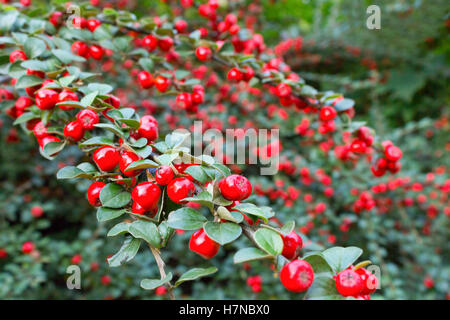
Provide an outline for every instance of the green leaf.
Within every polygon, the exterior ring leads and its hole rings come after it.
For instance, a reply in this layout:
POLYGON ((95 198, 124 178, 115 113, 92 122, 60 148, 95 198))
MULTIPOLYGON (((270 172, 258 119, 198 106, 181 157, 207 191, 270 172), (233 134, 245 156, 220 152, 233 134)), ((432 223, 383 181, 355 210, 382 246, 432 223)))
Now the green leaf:
POLYGON ((33 37, 29 37, 31 38, 28 38, 24 45, 24 51, 27 57, 27 58, 31 59, 35 58, 39 56, 44 52, 46 51, 46 45, 44 41, 33 37))
POLYGON ((134 151, 135 149, 137 155, 138 155, 142 158, 146 158, 152 154, 153 150, 150 146, 146 145, 145 147, 141 148, 134 148, 134 151))
POLYGON ((186 201, 188 201, 201 204, 202 205, 206 206, 211 209, 213 209, 212 195, 207 191, 205 191, 207 190, 203 191, 197 195, 193 197, 189 197, 184 199, 186 201))
POLYGON ((280 230, 283 235, 287 235, 293 231, 295 227, 295 221, 290 221, 285 224, 281 228, 280 230))
POLYGON ((102 83, 89 83, 87 87, 88 88, 90 92, 98 92, 98 94, 102 95, 106 95, 113 91, 113 87, 110 85, 102 83))
POLYGON ((233 209, 241 212, 245 214, 252 215, 262 219, 265 223, 267 223, 269 217, 263 209, 259 208, 253 204, 249 203, 241 203, 239 204, 234 206, 233 209))
POLYGON ((146 146, 148 141, 147 140, 146 138, 141 138, 139 139, 133 143, 129 144, 133 147, 137 148, 141 148, 146 146))
POLYGON ((128 232, 128 228, 130 224, 131 223, 124 222, 122 222, 117 224, 112 228, 111 228, 107 234, 108 238, 109 237, 120 235, 128 232))
POLYGON ((186 281, 191 281, 197 279, 201 277, 207 276, 217 272, 219 270, 215 267, 211 267, 209 268, 194 268, 189 270, 183 274, 181 276, 175 283, 175 287, 179 286, 182 283, 186 281))
POLYGON ((54 56, 64 64, 69 64, 73 62, 74 61, 83 62, 87 60, 83 57, 76 55, 69 51, 61 49, 53 49, 51 51, 54 56))
POLYGON ((99 222, 111 220, 116 218, 124 214, 127 211, 124 209, 114 209, 103 207, 101 207, 97 209, 97 219, 99 222))
POLYGON ((332 277, 324 276, 315 276, 314 282, 308 290, 306 295, 307 299, 316 300, 343 300, 346 298, 339 294, 336 288, 335 281, 332 277))
POLYGON ((187 207, 184 207, 170 213, 168 217, 168 226, 174 229, 189 230, 196 230, 201 228, 207 219, 201 214, 195 210, 187 207))
POLYGON ((110 131, 117 135, 121 137, 123 137, 123 133, 119 128, 112 124, 102 123, 98 123, 94 125, 94 126, 98 128, 102 128, 106 130, 110 131))
POLYGON ((229 222, 219 223, 221 222, 206 222, 204 225, 204 229, 209 238, 222 245, 229 243, 235 240, 240 236, 242 232, 242 227, 237 224, 229 222))
POLYGON ((334 272, 337 273, 347 268, 359 258, 363 252, 362 249, 355 247, 334 247, 326 250, 322 252, 323 257, 328 263, 331 267, 334 272))
POLYGON ((98 96, 99 92, 100 91, 95 91, 86 95, 81 99, 80 103, 84 106, 86 107, 91 106, 97 96, 98 96))
POLYGON ((222 219, 236 223, 239 223, 243 221, 243 219, 244 219, 242 214, 236 211, 231 211, 231 212, 226 208, 223 206, 219 206, 216 211, 220 218, 222 219))
POLYGON ((119 184, 113 183, 109 183, 103 187, 100 193, 100 200, 103 206, 110 208, 122 208, 130 202, 131 198, 131 194, 125 191, 119 184))
POLYGON ((160 248, 160 235, 157 228, 155 224, 149 221, 137 220, 130 224, 128 228, 129 232, 136 238, 143 239, 152 246, 156 248, 160 248))
POLYGON ((34 75, 22 75, 17 81, 15 85, 16 88, 18 89, 32 87, 38 85, 40 85, 43 81, 43 79, 34 75))
POLYGON ((314 253, 309 253, 303 256, 302 259, 306 261, 312 266, 314 273, 315 276, 332 276, 333 272, 332 268, 331 267, 320 252, 312 252, 314 253))
POLYGON ((152 72, 154 67, 154 65, 153 60, 152 60, 149 58, 140 58, 138 61, 138 63, 144 70, 148 72, 152 72))
POLYGON ((71 166, 67 166, 65 167, 60 169, 57 173, 57 179, 65 179, 84 178, 89 178, 93 175, 87 173, 79 168, 71 166))
POLYGON ((13 122, 13 125, 16 125, 27 122, 30 120, 34 119, 39 118, 39 116, 33 113, 29 112, 23 114, 19 117, 13 122))
POLYGON ((163 165, 169 165, 178 157, 178 153, 173 153, 169 154, 164 154, 160 156, 157 157, 159 163, 160 163, 163 165))
POLYGON ((273 256, 269 255, 261 250, 256 248, 251 247, 249 248, 245 248, 241 249, 235 253, 233 260, 235 264, 241 263, 249 261, 265 259, 273 256))
POLYGON ((66 142, 58 142, 54 141, 56 142, 51 142, 46 144, 43 149, 43 153, 48 156, 50 157, 54 156, 60 152, 65 146, 66 142))
POLYGON ((173 276, 172 273, 169 272, 163 279, 143 279, 140 284, 140 286, 144 289, 149 290, 153 290, 171 281, 173 276))
POLYGON ((94 137, 89 139, 81 143, 80 144, 81 147, 88 146, 92 146, 96 145, 103 146, 115 146, 112 140, 105 137, 100 136, 96 136, 94 137))
POLYGON ((119 266, 128 261, 132 260, 138 251, 140 246, 141 241, 141 240, 130 237, 126 238, 122 246, 119 251, 113 256, 107 259, 110 266, 111 267, 115 267, 119 266))
POLYGON ((157 168, 159 165, 153 161, 148 159, 143 159, 145 160, 140 160, 132 162, 125 170, 126 171, 130 171, 142 169, 153 168, 157 168))
POLYGON ((187 174, 188 174, 197 181, 203 184, 210 180, 208 176, 205 172, 201 166, 197 165, 191 165, 193 166, 189 166, 184 172, 187 174))
POLYGON ((268 253, 274 256, 280 254, 283 249, 283 241, 280 235, 276 232, 272 230, 266 228, 262 228, 255 231, 254 238, 259 247, 268 253))

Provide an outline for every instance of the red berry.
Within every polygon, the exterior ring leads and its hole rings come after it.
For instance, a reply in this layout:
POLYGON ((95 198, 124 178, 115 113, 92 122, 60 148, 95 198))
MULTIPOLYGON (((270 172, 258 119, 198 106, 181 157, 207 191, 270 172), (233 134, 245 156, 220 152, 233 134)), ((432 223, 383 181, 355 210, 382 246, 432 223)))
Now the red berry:
POLYGON ((86 28, 87 24, 87 22, 85 18, 81 17, 75 17, 74 19, 73 17, 72 23, 73 27, 78 28, 86 28))
POLYGON ((238 82, 242 80, 243 78, 243 73, 237 68, 234 68, 230 69, 227 75, 227 79, 231 82, 238 82))
POLYGON ((58 94, 56 91, 49 89, 42 89, 37 92, 35 96, 35 102, 38 108, 42 110, 49 110, 53 108, 55 108, 54 107, 58 101, 58 94))
POLYGON ((369 295, 373 293, 377 289, 378 285, 378 279, 375 275, 364 268, 360 268, 354 271, 360 275, 363 284, 362 289, 360 293, 360 295, 369 295))
POLYGON ((188 25, 186 21, 181 19, 175 22, 175 29, 179 32, 177 33, 182 33, 186 32, 188 25))
POLYGON ((64 136, 69 139, 75 142, 77 142, 81 140, 84 136, 85 130, 81 121, 77 120, 68 123, 64 128, 64 136))
POLYGON ((58 11, 57 11, 53 13, 52 14, 49 19, 49 22, 53 24, 56 27, 62 24, 62 19, 63 13, 58 11))
POLYGON ((72 45, 71 49, 74 54, 87 58, 89 54, 89 48, 87 44, 81 41, 75 41, 72 45))
POLYGON ((337 291, 343 296, 347 297, 348 296, 355 296, 359 294, 363 288, 363 283, 359 274, 351 269, 347 269, 342 271, 336 276, 335 281, 337 291))
POLYGON ((249 197, 252 191, 252 187, 249 181, 246 177, 239 175, 234 174, 227 177, 223 179, 219 182, 219 188, 221 193, 225 199, 234 201, 238 200, 239 201, 244 200, 249 197))
POLYGON ((173 45, 173 39, 169 37, 165 37, 165 38, 158 40, 158 45, 161 50, 166 52, 170 50, 173 45))
POLYGON ((92 32, 94 32, 97 27, 101 25, 101 22, 99 20, 95 19, 88 19, 86 25, 87 23, 87 28, 92 32))
POLYGON ((220 244, 216 242, 209 238, 204 229, 200 229, 195 232, 192 235, 189 242, 189 246, 190 250, 198 254, 206 259, 210 259, 214 257, 218 253, 220 246, 220 244))
POLYGON ((184 198, 193 196, 193 195, 195 191, 195 187, 194 185, 189 179, 185 178, 176 178, 169 183, 167 187, 167 194, 170 199, 174 202, 179 203, 185 203, 185 201, 182 201, 184 198))
POLYGON ((23 51, 19 50, 15 50, 11 52, 9 56, 9 61, 12 63, 19 60, 27 60, 27 56, 26 55, 23 51))
POLYGON ((89 47, 89 53, 92 58, 96 60, 101 60, 103 56, 104 52, 103 48, 101 46, 97 45, 93 45, 89 47))
POLYGON ((135 186, 132 192, 132 199, 142 207, 146 210, 149 210, 156 207, 159 201, 161 195, 161 191, 159 186, 152 182, 144 182, 135 186))
POLYGON ((326 121, 330 121, 336 118, 337 114, 336 110, 333 107, 329 106, 324 106, 320 111, 320 120, 326 122, 326 121))
POLYGON ((28 97, 22 96, 16 100, 15 106, 17 109, 18 110, 23 111, 29 107, 30 106, 34 104, 33 100, 28 97))
POLYGON ((196 49, 196 57, 201 61, 206 61, 210 59, 212 55, 212 52, 210 48, 201 46, 196 49))
POLYGON ((280 97, 288 97, 291 93, 291 88, 289 84, 285 83, 280 83, 276 86, 275 90, 277 96, 280 97))
MULTIPOLYGON (((58 103, 68 101, 77 101, 79 100, 77 94, 69 90, 64 90, 60 92, 58 96, 58 103)), ((67 105, 58 105, 61 109, 66 110, 72 110, 74 107, 67 105)))
POLYGON ((156 170, 155 174, 155 178, 156 182, 160 185, 166 185, 170 183, 174 178, 174 173, 172 169, 169 165, 162 165, 156 170))
POLYGON ((42 207, 40 206, 34 206, 33 208, 32 206, 30 213, 31 211, 31 215, 35 218, 38 218, 42 216, 44 213, 44 211, 42 207))
POLYGON ((159 75, 154 79, 154 83, 156 88, 159 92, 165 92, 171 85, 171 80, 160 75, 159 75))
POLYGON ((402 157, 402 153, 401 149, 393 145, 388 145, 385 149, 385 154, 386 158, 390 161, 395 162, 401 159, 402 157))
POLYGON ((176 102, 177 107, 184 110, 189 109, 189 108, 192 104, 192 100, 191 95, 192 94, 184 92, 177 95, 176 102))
POLYGON ((140 120, 140 126, 138 130, 138 133, 140 137, 142 137, 146 138, 149 142, 152 141, 156 140, 158 137, 158 124, 156 120, 153 116, 149 115, 144 115, 140 120))
POLYGON ((42 121, 40 121, 34 126, 33 131, 33 132, 36 137, 36 138, 40 139, 48 135, 46 126, 44 124, 42 121))
POLYGON ((151 51, 155 50, 158 45, 158 40, 155 36, 151 35, 148 35, 144 37, 142 41, 143 46, 147 47, 148 50, 151 51))
POLYGON ((310 264, 303 260, 294 260, 284 265, 280 273, 280 279, 284 287, 288 290, 294 292, 301 292, 305 291, 310 287, 314 280, 314 273, 312 268, 310 264))
POLYGON ((283 242, 283 248, 282 255, 286 258, 290 260, 297 258, 303 245, 302 238, 294 231, 290 231, 292 232, 285 236, 282 236, 283 242))
POLYGON ((101 182, 97 181, 99 182, 95 182, 90 185, 87 192, 88 202, 93 206, 97 206, 95 207, 101 206, 100 197, 100 193, 102 189, 105 185, 105 183, 101 182))
POLYGON ((94 111, 89 109, 84 109, 77 114, 77 118, 82 124, 84 129, 87 130, 91 130, 93 129, 95 124, 99 123, 99 118, 98 114, 94 111))
POLYGON ((79 264, 82 260, 82 256, 79 254, 77 254, 73 256, 71 260, 71 263, 75 265, 79 264))
POLYGON ((125 171, 128 166, 132 163, 136 161, 141 160, 141 157, 134 153, 132 152, 126 151, 121 154, 119 162, 119 167, 121 171, 125 176, 130 177, 136 176, 136 175, 140 173, 140 170, 131 170, 125 171))
POLYGON ((247 82, 251 80, 254 76, 255 74, 254 70, 250 67, 248 66, 246 66, 244 67, 245 71, 243 74, 243 80, 247 82))
POLYGON ((24 254, 28 254, 32 252, 34 250, 35 246, 33 242, 28 241, 24 243, 23 243, 22 247, 22 251, 24 254))
POLYGON ((153 86, 154 82, 153 76, 148 72, 146 71, 142 71, 138 73, 138 80, 142 88, 147 89, 153 86))
POLYGON ((112 171, 117 165, 119 161, 120 155, 118 151, 113 147, 109 146, 104 146, 99 148, 95 151, 93 155, 93 159, 96 164, 100 170, 105 171, 112 171))

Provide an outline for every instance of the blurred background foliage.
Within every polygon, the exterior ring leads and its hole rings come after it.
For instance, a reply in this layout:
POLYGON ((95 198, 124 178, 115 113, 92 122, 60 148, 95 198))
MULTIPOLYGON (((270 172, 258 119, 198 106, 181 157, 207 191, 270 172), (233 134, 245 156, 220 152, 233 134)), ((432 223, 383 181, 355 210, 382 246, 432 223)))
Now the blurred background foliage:
MULTIPOLYGON (((232 1, 220 0, 220 4, 243 10, 252 4, 260 4, 260 14, 256 16, 258 28, 264 36, 267 46, 275 48, 290 39, 301 39, 301 46, 282 51, 282 56, 295 72, 319 89, 340 92, 356 101, 357 120, 366 121, 382 136, 395 142, 404 150, 402 176, 424 183, 427 174, 439 168, 441 176, 437 178, 441 186, 448 180, 449 152, 449 59, 450 1, 396 0, 373 1, 341 0, 292 0, 232 1), (371 3, 381 7, 381 30, 366 29, 367 8, 371 3)), ((157 273, 150 255, 142 251, 131 263, 116 269, 108 268, 105 258, 116 251, 119 243, 113 239, 106 239, 108 225, 98 224, 85 198, 87 184, 56 181, 55 174, 59 166, 76 162, 81 155, 74 149, 68 149, 53 163, 41 158, 33 141, 11 126, 11 119, 0 112, 1 130, 0 155, 0 248, 6 249, 10 257, 0 259, 0 298, 106 299, 163 298, 139 288, 139 280, 157 273), (83 290, 68 290, 65 285, 66 269, 75 254, 82 254, 83 290), (24 241, 34 241, 39 251, 38 257, 19 254, 24 241), (41 206, 45 214, 37 220, 29 214, 34 206, 41 206)), ((448 215, 441 214, 426 235, 423 230, 426 221, 423 207, 394 207, 386 214, 375 214, 371 210, 358 215, 335 200, 328 202, 326 234, 314 233, 303 237, 306 243, 309 236, 314 243, 330 244, 329 234, 338 234, 336 245, 358 245, 368 252, 367 257, 382 267, 382 290, 373 298, 408 299, 448 299, 450 274, 448 244, 449 229, 448 215), (344 217, 351 219, 355 225, 347 234, 338 230, 344 217), (425 285, 426 276, 432 278, 435 284, 431 289, 425 285)), ((207 278, 185 286, 177 295, 182 298, 204 299, 247 298, 287 299, 296 297, 284 290, 268 264, 256 263, 243 267, 233 265, 226 246, 212 262, 221 268, 216 278, 207 278), (261 274, 263 283, 262 292, 254 293, 246 283, 247 277, 261 274)), ((203 260, 191 252, 185 252, 190 233, 177 234, 164 258, 175 272, 180 274, 191 267, 201 265, 203 260)), ((146 1, 126 1, 124 7, 141 16, 152 14, 172 15, 170 8, 175 1, 146 1)), ((366 190, 377 184, 367 172, 367 166, 361 166, 352 171, 354 176, 337 179, 341 184, 334 189, 347 191, 352 188, 366 190)), ((286 207, 280 199, 272 201, 260 196, 259 202, 273 205, 284 222, 296 211, 286 207)), ((394 204, 408 197, 415 197, 414 191, 393 189, 387 196, 394 204)), ((327 159, 312 154, 310 160, 317 168, 326 167, 327 159)), ((114 80, 119 88, 127 86, 127 78, 120 75, 114 80)), ((193 9, 186 11, 186 20, 200 20, 193 9)), ((275 183, 264 178, 254 178, 263 185, 275 183)), ((307 222, 304 216, 296 219, 299 226, 307 222)), ((46 1, 32 0, 34 4, 48 5, 46 1)), ((312 186, 310 193, 321 193, 312 186)))

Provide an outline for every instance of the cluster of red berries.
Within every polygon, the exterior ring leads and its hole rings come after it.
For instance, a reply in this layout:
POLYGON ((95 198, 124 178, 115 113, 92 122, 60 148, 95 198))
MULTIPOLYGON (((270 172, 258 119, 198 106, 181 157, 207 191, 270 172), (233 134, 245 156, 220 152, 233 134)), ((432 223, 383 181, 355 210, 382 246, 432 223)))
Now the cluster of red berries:
POLYGON ((399 160, 401 159, 403 154, 400 148, 396 146, 390 141, 383 141, 382 145, 384 149, 384 157, 378 158, 374 165, 371 168, 373 174, 378 177, 383 176, 388 170, 394 174, 398 172, 401 168, 401 164, 399 160))
POLYGON ((364 268, 353 269, 353 266, 352 266, 342 271, 335 276, 335 283, 337 291, 344 297, 349 297, 349 296, 357 298, 357 299, 370 300, 370 295, 377 289, 378 285, 378 279, 375 275, 364 268))
POLYGON ((185 110, 190 113, 197 113, 199 104, 203 103, 204 99, 205 92, 203 86, 198 84, 193 87, 193 91, 192 93, 184 92, 177 95, 176 100, 176 106, 180 109, 185 110))
POLYGON ((261 292, 262 288, 262 283, 263 281, 261 276, 259 275, 255 275, 257 276, 251 276, 247 278, 247 285, 251 288, 252 292, 256 293, 261 292))

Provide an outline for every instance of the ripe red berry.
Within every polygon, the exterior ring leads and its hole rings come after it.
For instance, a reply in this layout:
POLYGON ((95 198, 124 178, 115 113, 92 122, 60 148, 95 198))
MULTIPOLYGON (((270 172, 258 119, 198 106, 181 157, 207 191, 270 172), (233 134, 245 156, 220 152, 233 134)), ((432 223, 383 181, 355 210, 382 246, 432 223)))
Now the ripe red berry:
POLYGON ((140 120, 140 126, 138 130, 138 133, 140 137, 142 137, 146 138, 149 142, 152 141, 156 140, 158 137, 158 124, 156 120, 153 116, 149 115, 144 115, 140 120))
POLYGON ((58 94, 56 91, 49 89, 42 89, 37 92, 35 96, 35 102, 38 108, 42 110, 49 110, 53 108, 55 108, 54 107, 58 101, 58 94))
POLYGON ((167 194, 170 199, 174 202, 179 203, 184 203, 186 202, 182 201, 184 198, 193 196, 193 195, 195 191, 195 187, 194 185, 189 179, 185 178, 176 178, 169 183, 167 187, 167 194))
POLYGON ((133 152, 125 151, 120 155, 119 166, 120 169, 122 173, 128 177, 132 177, 135 176, 140 173, 140 170, 131 170, 125 171, 128 166, 132 163, 136 161, 141 160, 141 157, 134 153, 133 152))
POLYGON ((101 206, 100 197, 100 193, 102 189, 105 185, 105 183, 101 182, 97 181, 99 182, 95 182, 90 185, 87 192, 88 202, 93 206, 101 206))
POLYGON ((284 265, 280 273, 280 279, 284 287, 288 290, 294 292, 301 292, 305 291, 310 287, 314 280, 314 273, 312 268, 310 264, 303 260, 294 260, 284 265))
POLYGON ((44 213, 44 211, 42 207, 40 206, 36 206, 32 207, 30 212, 31 214, 34 218, 38 218, 42 217, 42 216, 44 213))
POLYGON ((235 82, 236 83, 242 80, 243 78, 243 73, 237 68, 233 68, 231 69, 230 69, 227 75, 227 79, 231 82, 235 82))
POLYGON ((138 73, 138 80, 142 88, 146 89, 150 88, 154 85, 154 81, 153 77, 149 72, 145 71, 142 71, 138 73))
POLYGON ((33 100, 28 97, 22 96, 16 100, 15 106, 17 109, 18 110, 23 111, 29 107, 30 106, 34 104, 33 100))
POLYGON ((161 191, 159 186, 152 182, 144 182, 135 186, 132 192, 132 199, 142 207, 146 210, 149 210, 156 207, 159 201, 161 195, 161 191))
POLYGON ((33 131, 33 132, 36 138, 40 139, 48 135, 46 126, 44 124, 42 121, 40 121, 34 126, 33 131))
POLYGON ((89 47, 89 54, 93 59, 97 60, 101 60, 104 54, 104 51, 102 47, 98 45, 93 45, 89 47))
POLYGON ((170 183, 174 178, 174 173, 172 169, 169 165, 162 165, 156 170, 155 174, 155 178, 156 182, 160 185, 166 185, 170 183))
POLYGON ((175 22, 175 28, 178 32, 179 33, 183 33, 187 31, 188 24, 187 23, 185 20, 180 19, 175 22))
POLYGON ((62 24, 62 19, 63 13, 59 11, 55 11, 57 12, 53 12, 49 19, 49 22, 53 24, 53 26, 57 27, 58 26, 62 24))
POLYGON ((337 291, 343 296, 355 296, 359 294, 363 288, 363 284, 360 275, 352 269, 347 269, 342 271, 336 276, 335 281, 337 291))
POLYGON ((385 154, 386 158, 390 161, 395 162, 401 159, 402 157, 402 153, 401 149, 393 145, 390 145, 385 148, 385 154))
POLYGON ((9 61, 12 63, 19 60, 27 60, 27 57, 25 53, 21 50, 15 50, 11 52, 9 56, 9 61))
POLYGON ((282 255, 286 258, 290 260, 297 258, 303 245, 302 238, 294 231, 290 231, 292 232, 285 236, 282 236, 283 242, 283 248, 282 255))
POLYGON ((375 275, 364 268, 360 268, 354 271, 360 275, 363 284, 362 289, 360 293, 360 295, 369 295, 376 291, 376 290, 378 286, 378 279, 375 275))
MULTIPOLYGON (((58 103, 68 101, 77 101, 79 100, 77 94, 69 90, 64 90, 60 92, 58 96, 58 103)), ((63 110, 72 110, 74 107, 67 105, 57 105, 63 110)))
POLYGON ((246 66, 244 67, 245 71, 243 74, 243 80, 247 82, 251 80, 254 77, 255 73, 253 69, 249 66, 246 66))
POLYGON ((336 110, 333 107, 329 106, 324 106, 320 111, 320 120, 326 122, 326 121, 330 121, 336 118, 337 114, 336 110))
POLYGON ((184 110, 189 109, 189 108, 192 104, 192 100, 191 95, 190 93, 185 92, 177 95, 176 102, 177 107, 184 110))
POLYGON ((201 61, 206 61, 210 59, 212 55, 212 52, 210 48, 201 46, 196 49, 196 57, 201 61))
POLYGON ((88 19, 86 23, 87 24, 87 28, 92 32, 94 32, 96 28, 100 26, 101 24, 101 22, 99 20, 95 19, 88 19))
POLYGON ((220 246, 220 244, 212 240, 206 233, 204 229, 200 229, 195 232, 192 235, 189 242, 189 246, 190 250, 198 254, 206 259, 210 259, 214 257, 218 253, 220 246))
POLYGON ((166 52, 170 50, 173 45, 173 39, 169 37, 166 37, 158 40, 158 45, 161 50, 166 52))
POLYGON ((75 265, 79 264, 79 262, 80 264, 82 260, 82 256, 79 254, 77 254, 73 256, 71 260, 71 263, 75 265))
POLYGON ((105 171, 112 171, 117 165, 119 161, 120 155, 118 151, 113 147, 109 146, 104 146, 99 148, 95 151, 93 155, 93 159, 96 164, 100 170, 105 171))
POLYGON ((85 130, 81 121, 77 120, 68 123, 64 128, 64 136, 69 139, 75 142, 77 142, 81 140, 84 136, 85 130))
POLYGON ((87 24, 87 22, 85 18, 81 17, 76 17, 72 19, 72 24, 74 28, 79 28, 83 29, 86 28, 87 24))
POLYGON ((291 93, 291 88, 289 84, 285 83, 280 83, 276 86, 275 90, 277 96, 280 97, 288 97, 291 93))
POLYGON ((84 129, 87 130, 91 130, 93 129, 95 124, 99 123, 99 118, 98 114, 94 111, 89 109, 84 109, 77 114, 77 120, 81 122, 84 129))
POLYGON ((165 92, 171 85, 171 80, 160 75, 159 75, 154 79, 154 83, 157 90, 161 92, 165 92))
POLYGON ((81 41, 75 41, 72 45, 71 49, 74 54, 87 58, 89 55, 89 48, 87 44, 81 41))
POLYGON ((144 37, 142 41, 143 46, 144 46, 150 51, 151 51, 155 50, 158 45, 158 40, 155 36, 151 35, 148 35, 144 37))
POLYGON ((28 241, 24 243, 23 243, 22 247, 22 251, 24 254, 28 254, 32 252, 35 248, 35 246, 33 242, 28 241))
POLYGON ((246 177, 239 175, 234 174, 227 177, 223 179, 219 182, 219 188, 221 193, 225 199, 235 201, 237 200, 240 201, 247 199, 250 195, 252 191, 252 187, 249 181, 246 177))

